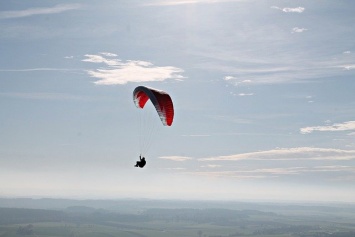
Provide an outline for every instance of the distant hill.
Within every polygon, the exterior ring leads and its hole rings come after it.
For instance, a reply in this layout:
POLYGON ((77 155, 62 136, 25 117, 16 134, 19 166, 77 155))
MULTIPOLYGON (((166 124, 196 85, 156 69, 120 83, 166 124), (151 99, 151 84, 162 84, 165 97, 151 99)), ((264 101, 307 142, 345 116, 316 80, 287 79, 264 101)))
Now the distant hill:
POLYGON ((196 209, 207 209, 212 208, 217 209, 240 210, 254 210, 266 212, 272 212, 285 213, 299 211, 309 211, 327 213, 331 212, 331 213, 343 211, 344 212, 355 212, 355 204, 339 203, 294 203, 288 202, 278 203, 256 202, 217 201, 200 201, 196 200, 192 201, 176 200, 163 200, 141 199, 128 199, 106 200, 82 200, 66 199, 44 198, 37 199, 33 198, 0 198, 0 208, 20 208, 35 209, 58 210, 69 212, 94 212, 98 210, 105 210, 111 212, 116 212, 128 214, 139 214, 147 210, 156 208, 161 209, 181 209, 185 208, 196 209))
MULTIPOLYGON (((82 206, 70 206, 65 209, 65 212, 74 213, 86 213, 88 214, 98 212, 98 209, 92 207, 82 206)), ((102 209, 101 209, 102 211, 104 210, 102 209)))
POLYGON ((48 210, 36 209, 14 208, 0 208, 0 225, 11 224, 33 223, 36 222, 55 222, 62 221, 65 215, 62 211, 48 210))

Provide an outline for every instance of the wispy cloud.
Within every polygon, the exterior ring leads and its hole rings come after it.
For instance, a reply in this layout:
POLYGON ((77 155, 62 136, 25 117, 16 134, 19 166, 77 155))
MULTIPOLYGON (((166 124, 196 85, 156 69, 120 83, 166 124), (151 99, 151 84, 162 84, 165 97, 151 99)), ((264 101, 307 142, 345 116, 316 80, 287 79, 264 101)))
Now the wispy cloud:
MULTIPOLYGON (((343 180, 348 181, 352 181, 355 173, 355 167, 350 165, 348 161, 355 159, 355 150, 347 150, 328 148, 300 147, 294 148, 280 148, 269 150, 246 153, 224 156, 218 156, 195 159, 192 163, 196 165, 195 168, 187 165, 179 171, 187 175, 205 176, 212 178, 223 178, 239 180, 268 179, 303 179, 308 178, 338 182, 343 180), (244 161, 237 164, 236 161, 244 161), (276 163, 269 161, 279 161, 276 163)), ((172 160, 180 161, 179 156, 174 159, 172 155, 172 160)))
POLYGON ((112 53, 106 52, 102 52, 99 54, 101 54, 108 57, 116 57, 119 55, 112 53))
POLYGON ((6 93, 2 92, 1 94, 0 92, 0 96, 5 97, 15 98, 24 99, 44 100, 75 100, 90 101, 94 99, 86 96, 76 95, 61 93, 38 92, 25 93, 23 92, 8 92, 6 93))
POLYGON ((196 4, 208 4, 226 2, 238 2, 247 1, 245 0, 168 0, 166 1, 157 1, 149 3, 144 4, 143 6, 174 6, 179 5, 196 4))
POLYGON ((336 123, 332 125, 322 126, 305 127, 300 129, 300 132, 303 134, 307 134, 311 133, 315 131, 331 132, 338 131, 344 131, 355 130, 355 121, 346 121, 348 122, 340 123, 336 123))
POLYGON ((239 116, 233 116, 217 115, 210 115, 212 116, 208 116, 213 119, 218 120, 225 122, 228 122, 242 124, 251 124, 252 122, 252 120, 240 118, 239 116))
POLYGON ((238 79, 237 77, 231 76, 225 76, 223 79, 228 82, 234 82, 232 83, 236 86, 243 85, 245 85, 252 82, 251 81, 251 80, 238 79))
POLYGON ((181 136, 188 137, 208 137, 212 135, 204 134, 190 134, 188 135, 183 135, 181 136))
POLYGON ((302 7, 298 7, 296 8, 283 8, 282 11, 285 12, 292 12, 301 13, 306 9, 302 7))
POLYGON ((282 8, 275 6, 270 7, 274 9, 280 10, 287 13, 291 12, 292 13, 300 13, 304 12, 305 8, 304 7, 288 8, 290 7, 282 8))
MULTIPOLYGON (((307 82, 307 80, 321 78, 325 76, 341 74, 343 70, 339 70, 339 68, 349 70, 355 68, 353 65, 348 65, 338 66, 342 63, 330 62, 321 62, 309 61, 308 64, 297 61, 292 65, 284 66, 284 67, 269 65, 267 63, 257 64, 251 67, 228 67, 217 64, 213 65, 214 66, 209 65, 210 68, 227 73, 234 76, 229 76, 222 79, 230 84, 236 86, 250 86, 262 84, 279 84, 284 83, 307 82)), ((280 65, 285 64, 285 62, 279 62, 280 65)))
POLYGON ((112 85, 125 84, 129 82, 140 82, 163 81, 169 79, 181 80, 185 77, 179 74, 183 72, 182 69, 172 66, 155 66, 151 63, 146 61, 138 61, 132 60, 122 61, 121 59, 115 58, 116 54, 109 53, 105 52, 98 55, 94 55, 88 54, 84 56, 87 58, 81 61, 88 62, 106 64, 107 68, 101 68, 94 70, 88 70, 87 73, 92 77, 99 78, 99 80, 93 83, 100 85, 112 85))
MULTIPOLYGON (((247 179, 259 179, 270 178, 273 176, 261 174, 253 174, 250 172, 249 174, 236 171, 196 171, 194 172, 184 172, 187 174, 193 175, 204 176, 220 178, 231 178, 244 180, 247 179)), ((276 176, 275 176, 273 177, 278 177, 276 176)))
POLYGON ((240 97, 247 96, 252 96, 255 94, 251 93, 239 93, 238 96, 242 96, 240 97))
POLYGON ((177 171, 186 170, 186 168, 180 167, 176 167, 172 168, 162 168, 165 170, 170 170, 177 171))
MULTIPOLYGON (((351 166, 344 166, 336 165, 334 166, 328 166, 294 167, 283 167, 265 168, 261 168, 242 170, 228 171, 224 170, 218 171, 199 171, 185 172, 187 173, 200 176, 219 177, 227 178, 246 179, 256 179, 275 178, 283 176, 294 176, 298 175, 307 174, 325 173, 332 174, 342 172, 334 177, 334 175, 327 179, 334 179, 343 180, 343 177, 347 177, 355 172, 355 168, 351 166)), ((354 177, 353 175, 350 177, 354 177)))
POLYGON ((309 29, 304 28, 294 27, 291 32, 292 33, 301 33, 308 30, 309 29))
POLYGON ((0 14, 0 19, 20 18, 33 16, 36 15, 40 15, 55 14, 60 13, 71 10, 79 9, 82 6, 79 4, 60 4, 53 7, 43 8, 31 8, 23 10, 13 11, 1 11, 0 14))
POLYGON ((150 3, 147 3, 143 5, 145 6, 172 6, 177 5, 194 4, 199 3, 199 1, 195 0, 177 0, 173 1, 158 1, 150 3))
POLYGON ((260 65, 256 65, 252 68, 220 68, 220 70, 225 71, 229 71, 239 76, 229 76, 229 80, 223 79, 235 86, 241 86, 258 84, 281 83, 293 80, 293 75, 297 72, 305 74, 304 77, 312 73, 309 69, 301 68, 296 68, 291 66, 285 67, 275 67, 269 66, 271 67, 260 65))
POLYGON ((25 69, 0 69, 0 72, 24 72, 41 71, 61 71, 65 72, 72 71, 82 71, 82 69, 74 69, 58 68, 29 68, 25 69))
POLYGON ((182 162, 181 161, 191 160, 192 159, 191 157, 179 156, 162 156, 158 158, 163 159, 169 160, 176 161, 182 162))
MULTIPOLYGON (((212 71, 219 71, 224 73, 223 79, 229 84, 242 87, 264 84, 299 83, 300 82, 304 83, 329 77, 349 74, 348 70, 354 69, 354 56, 351 54, 343 54, 344 50, 336 49, 334 54, 326 57, 319 52, 324 52, 324 45, 318 44, 312 48, 312 54, 305 54, 303 50, 304 44, 293 44, 296 42, 307 42, 312 39, 308 38, 308 35, 313 30, 305 26, 296 24, 285 31, 284 27, 267 25, 255 30, 251 31, 244 29, 241 34, 236 35, 226 41, 226 46, 221 46, 219 50, 209 46, 214 45, 206 39, 206 44, 201 44, 201 48, 188 53, 210 59, 194 65, 197 68, 212 71), (238 42, 241 46, 245 43, 241 39, 249 42, 246 45, 253 45, 253 49, 248 50, 241 48, 235 49, 232 45, 228 45, 229 42, 238 42), (265 46, 266 44, 273 53, 265 54, 265 46), (306 38, 298 38, 304 34, 308 34, 306 38), (290 47, 290 42, 292 42, 293 47, 290 47), (291 33, 293 27, 295 32, 291 33), (273 31, 275 34, 268 34, 273 31), (263 38, 263 40, 255 40, 263 38)), ((333 26, 336 32, 335 34, 341 34, 342 27, 333 26)), ((226 40, 221 37, 220 41, 226 40)), ((327 32, 321 32, 323 35, 327 32)))
POLYGON ((342 171, 355 171, 355 167, 350 166, 334 165, 329 165, 327 166, 317 166, 312 169, 312 171, 319 172, 326 172, 331 171, 335 172, 342 171))
POLYGON ((221 165, 209 164, 208 164, 204 166, 200 166, 203 168, 216 168, 221 167, 221 165))
POLYGON ((199 161, 228 161, 251 160, 350 160, 355 159, 355 150, 346 150, 327 148, 300 147, 299 147, 297 148, 284 148, 262 151, 246 153, 224 156, 220 156, 205 158, 200 158, 199 161))
POLYGON ((347 65, 342 65, 338 67, 340 67, 346 70, 350 70, 355 69, 355 64, 351 64, 347 65))

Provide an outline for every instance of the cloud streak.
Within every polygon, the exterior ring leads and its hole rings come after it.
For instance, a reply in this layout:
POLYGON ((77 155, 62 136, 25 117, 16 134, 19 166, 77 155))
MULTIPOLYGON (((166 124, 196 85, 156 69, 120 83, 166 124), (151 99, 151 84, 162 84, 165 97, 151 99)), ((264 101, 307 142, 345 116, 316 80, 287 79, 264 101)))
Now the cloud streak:
POLYGON ((28 17, 36 15, 41 15, 56 14, 61 13, 67 11, 79 9, 82 6, 79 4, 60 4, 53 7, 45 8, 30 8, 25 10, 11 11, 4 11, 0 12, 0 19, 4 19, 19 18, 28 17))
MULTIPOLYGON (((222 79, 233 86, 250 86, 264 84, 276 84, 300 82, 305 82, 308 80, 325 77, 331 75, 338 75, 355 68, 355 65, 341 65, 341 63, 331 62, 319 62, 307 60, 303 64, 298 61, 291 65, 291 61, 289 65, 282 66, 276 66, 264 64, 256 64, 251 67, 246 67, 222 66, 218 64, 213 65, 209 65, 207 67, 230 74, 222 79), (340 68, 344 70, 339 70, 340 68)), ((281 65, 286 63, 284 62, 279 62, 281 65)))
POLYGON ((163 159, 174 161, 182 162, 183 161, 190 160, 193 158, 182 156, 163 156, 158 158, 163 159))
POLYGON ((182 135, 180 136, 187 137, 209 137, 212 135, 206 134, 184 134, 186 135, 182 135))
POLYGON ((205 176, 221 178, 249 179, 254 179, 277 178, 283 176, 296 176, 298 175, 324 173, 333 174, 341 172, 341 175, 336 175, 335 178, 330 176, 328 179, 337 180, 344 180, 344 178, 352 177, 352 181, 354 179, 354 175, 350 175, 355 173, 355 168, 351 166, 344 166, 337 165, 333 166, 324 166, 302 167, 284 167, 264 168, 260 168, 244 170, 230 171, 203 171, 187 172, 185 173, 201 176, 205 176))
POLYGON ((158 1, 150 3, 145 4, 142 6, 174 6, 192 4, 209 4, 225 2, 238 2, 247 1, 245 0, 171 0, 167 1, 158 1))
POLYGON ((302 147, 294 148, 281 148, 269 150, 246 153, 223 156, 218 156, 196 159, 201 164, 199 169, 185 173, 198 176, 203 176, 219 178, 230 178, 239 180, 252 179, 277 179, 281 178, 302 179, 311 177, 319 180, 336 181, 352 181, 355 173, 355 167, 350 165, 348 161, 355 160, 355 150, 347 150, 328 148, 302 147), (267 161, 279 161, 277 164, 270 167, 271 162, 267 161), (234 166, 231 162, 238 162, 239 160, 244 162, 234 166), (295 162, 302 165, 295 166, 295 162), (347 163, 341 166, 341 162, 347 163), (319 162, 320 165, 314 165, 319 162))
POLYGON ((120 85, 125 84, 129 82, 143 82, 164 81, 168 79, 182 80, 184 77, 179 74, 183 72, 183 70, 179 68, 171 66, 155 66, 151 63, 146 61, 139 61, 131 60, 123 61, 117 58, 115 54, 105 52, 98 55, 93 55, 89 54, 85 55, 86 59, 81 60, 87 62, 101 64, 105 64, 107 67, 93 70, 88 70, 87 73, 92 77, 100 79, 94 82, 95 84, 100 85, 120 85))
POLYGON ((61 93, 56 93, 36 92, 28 93, 10 92, 6 93, 2 92, 1 94, 0 92, 0 97, 5 97, 16 98, 25 99, 44 100, 73 100, 90 101, 98 98, 87 97, 87 96, 76 95, 61 93))
POLYGON ((288 8, 290 7, 282 8, 276 6, 272 6, 274 7, 270 7, 274 9, 280 10, 287 13, 303 13, 305 9, 304 7, 288 8))
POLYGON ((344 131, 355 130, 355 121, 346 121, 348 122, 340 123, 336 123, 332 125, 325 126, 321 126, 305 127, 300 129, 300 132, 303 134, 307 134, 311 133, 315 131, 329 132, 340 131, 344 131))
POLYGON ((350 64, 348 65, 341 65, 340 67, 346 70, 351 70, 355 69, 355 64, 350 64))
POLYGON ((301 33, 308 30, 309 29, 304 28, 294 27, 291 32, 292 33, 301 33))
POLYGON ((82 71, 82 69, 74 69, 58 68, 29 68, 25 69, 0 69, 0 72, 25 72, 42 71, 61 71, 65 72, 70 71, 82 71))
POLYGON ((300 147, 299 147, 297 148, 285 148, 254 152, 238 154, 226 156, 220 156, 205 158, 200 158, 199 161, 228 161, 251 160, 351 160, 355 159, 355 150, 346 150, 327 148, 300 147))
POLYGON ((246 96, 252 96, 255 94, 251 93, 240 93, 237 95, 243 97, 246 96))

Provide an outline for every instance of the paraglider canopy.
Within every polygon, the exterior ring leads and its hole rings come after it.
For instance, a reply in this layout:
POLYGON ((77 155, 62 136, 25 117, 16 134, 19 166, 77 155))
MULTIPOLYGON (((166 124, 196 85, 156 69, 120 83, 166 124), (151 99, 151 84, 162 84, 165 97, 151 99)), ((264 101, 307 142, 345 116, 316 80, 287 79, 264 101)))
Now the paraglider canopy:
POLYGON ((137 86, 133 92, 133 100, 136 106, 139 108, 143 109, 147 101, 150 99, 150 100, 154 106, 164 126, 171 126, 173 122, 174 115, 174 111, 172 99, 171 98, 166 92, 152 88, 143 86, 137 86))

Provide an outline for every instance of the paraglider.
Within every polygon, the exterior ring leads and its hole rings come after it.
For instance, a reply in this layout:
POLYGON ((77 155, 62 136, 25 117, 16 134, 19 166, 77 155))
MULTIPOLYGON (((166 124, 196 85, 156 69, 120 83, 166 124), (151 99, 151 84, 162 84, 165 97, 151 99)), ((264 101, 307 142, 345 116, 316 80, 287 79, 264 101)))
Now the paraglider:
MULTIPOLYGON (((164 91, 144 86, 137 86, 133 92, 133 101, 137 108, 144 109, 148 100, 150 100, 160 118, 161 122, 164 126, 171 126, 173 122, 174 116, 174 109, 172 100, 169 94, 164 91)), ((147 152, 149 145, 152 141, 152 134, 155 129, 150 125, 142 126, 142 124, 146 123, 149 119, 141 118, 141 139, 142 140, 140 146, 140 159, 135 166, 142 168, 145 166, 146 162, 144 156, 142 157, 143 153, 147 152), (142 135, 142 133, 146 133, 149 135, 142 135), (142 130, 149 130, 148 132, 142 130), (145 144, 148 143, 148 145, 145 144)))
POLYGON ((173 103, 171 97, 166 92, 148 87, 143 86, 139 86, 134 90, 133 95, 133 100, 138 109, 139 108, 143 109, 149 98, 150 100, 156 109, 157 112, 164 126, 171 126, 173 121, 174 116, 174 112, 173 103))
POLYGON ((140 157, 140 161, 137 161, 135 167, 138 167, 143 168, 145 165, 146 164, 145 157, 142 158, 140 154, 139 159, 140 157))

